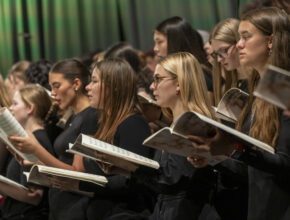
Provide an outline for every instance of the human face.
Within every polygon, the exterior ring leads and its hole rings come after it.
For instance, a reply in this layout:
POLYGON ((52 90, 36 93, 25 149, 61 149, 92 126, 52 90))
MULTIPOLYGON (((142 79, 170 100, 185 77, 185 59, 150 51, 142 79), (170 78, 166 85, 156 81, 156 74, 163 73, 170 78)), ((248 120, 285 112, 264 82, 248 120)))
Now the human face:
POLYGON ((156 67, 154 74, 154 80, 150 87, 153 91, 153 94, 155 98, 158 105, 162 107, 166 107, 171 108, 174 104, 175 103, 178 96, 177 95, 179 89, 178 84, 176 78, 175 78, 168 73, 162 66, 158 64, 156 67))
POLYGON ((154 34, 154 51, 156 55, 156 56, 161 57, 166 57, 167 55, 168 46, 167 43, 167 37, 163 34, 161 32, 155 31, 154 34))
POLYGON ((100 71, 97 69, 95 69, 92 74, 91 78, 91 82, 86 86, 86 90, 88 91, 88 95, 90 103, 90 106, 97 109, 101 109, 103 105, 103 101, 102 98, 103 94, 102 89, 102 84, 99 75, 100 75, 100 71))
POLYGON ((5 80, 5 84, 8 90, 10 95, 12 96, 10 97, 13 97, 15 92, 21 88, 25 85, 25 82, 19 78, 12 75, 8 75, 10 76, 5 80))
POLYGON ((58 105, 60 109, 64 110, 68 108, 69 107, 74 107, 76 100, 76 85, 75 85, 68 80, 64 78, 63 74, 61 73, 49 73, 49 81, 51 88, 51 95, 54 99, 54 100, 58 105))
POLYGON ((12 105, 10 106, 10 110, 13 115, 21 125, 25 127, 25 125, 31 112, 32 112, 31 107, 27 106, 23 101, 19 92, 20 91, 16 91, 13 97, 12 101, 12 105))
POLYGON ((239 61, 238 52, 235 45, 232 45, 223 41, 217 40, 212 40, 211 43, 213 51, 212 56, 215 56, 218 62, 228 71, 230 71, 238 68, 239 66, 239 61))
POLYGON ((270 37, 265 35, 259 30, 251 23, 248 21, 241 21, 239 26, 239 30, 238 30, 240 37, 240 39, 237 44, 237 47, 239 51, 239 57, 241 65, 242 65, 253 68, 259 71, 260 68, 265 66, 268 60, 269 54, 270 41, 270 37))
POLYGON ((208 42, 207 41, 204 45, 204 50, 205 50, 207 55, 207 59, 209 63, 213 64, 214 59, 213 58, 211 55, 213 51, 211 44, 208 42))

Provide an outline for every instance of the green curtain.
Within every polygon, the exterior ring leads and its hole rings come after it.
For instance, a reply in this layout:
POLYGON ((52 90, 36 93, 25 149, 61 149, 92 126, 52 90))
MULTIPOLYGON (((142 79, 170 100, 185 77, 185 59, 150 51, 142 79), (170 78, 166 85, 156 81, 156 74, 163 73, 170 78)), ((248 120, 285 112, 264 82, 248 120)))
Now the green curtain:
POLYGON ((145 50, 152 48, 152 33, 155 26, 164 19, 176 15, 184 17, 197 29, 210 30, 217 21, 225 18, 234 16, 238 13, 236 7, 239 2, 240 7, 252 0, 134 0, 0 0, 0 73, 5 76, 8 70, 14 62, 21 60, 29 60, 34 61, 43 58, 53 61, 71 57, 78 57, 83 55, 98 48, 104 49, 113 44, 119 41, 128 41, 134 46, 140 49, 145 50))

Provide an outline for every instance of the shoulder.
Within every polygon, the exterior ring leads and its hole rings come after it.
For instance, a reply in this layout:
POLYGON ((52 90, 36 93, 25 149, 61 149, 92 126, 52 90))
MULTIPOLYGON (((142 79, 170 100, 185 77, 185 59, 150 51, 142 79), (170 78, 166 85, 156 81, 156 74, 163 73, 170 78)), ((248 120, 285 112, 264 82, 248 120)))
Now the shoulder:
POLYGON ((52 153, 53 152, 52 148, 53 149, 51 142, 47 133, 45 129, 41 129, 34 131, 33 134, 39 143, 47 150, 52 153))
POLYGON ((149 129, 149 126, 145 119, 142 115, 138 114, 134 114, 132 115, 131 115, 124 120, 118 127, 118 129, 127 128, 132 128, 143 127, 147 128, 148 127, 149 129))

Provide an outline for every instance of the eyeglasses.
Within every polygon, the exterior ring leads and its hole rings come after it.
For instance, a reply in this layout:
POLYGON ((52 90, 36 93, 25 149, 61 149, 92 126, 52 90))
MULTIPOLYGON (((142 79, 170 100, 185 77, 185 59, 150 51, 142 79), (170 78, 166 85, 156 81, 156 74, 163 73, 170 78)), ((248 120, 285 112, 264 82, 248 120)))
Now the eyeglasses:
POLYGON ((222 48, 217 51, 212 52, 211 55, 214 59, 217 59, 218 57, 222 59, 227 57, 229 54, 229 50, 235 45, 230 45, 230 46, 223 48, 222 48))
POLYGON ((161 76, 155 75, 153 77, 153 84, 156 86, 160 84, 162 80, 163 81, 165 79, 172 80, 176 78, 174 78, 165 76, 161 76))

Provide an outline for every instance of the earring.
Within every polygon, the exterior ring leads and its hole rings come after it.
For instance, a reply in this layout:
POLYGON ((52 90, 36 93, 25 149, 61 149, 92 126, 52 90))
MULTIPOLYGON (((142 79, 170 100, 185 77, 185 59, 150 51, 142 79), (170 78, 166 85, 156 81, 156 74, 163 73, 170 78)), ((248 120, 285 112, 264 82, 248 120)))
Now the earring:
POLYGON ((78 90, 78 88, 75 88, 74 91, 77 92, 78 90))
POLYGON ((268 55, 271 56, 272 52, 272 48, 270 49, 269 50, 268 55))

